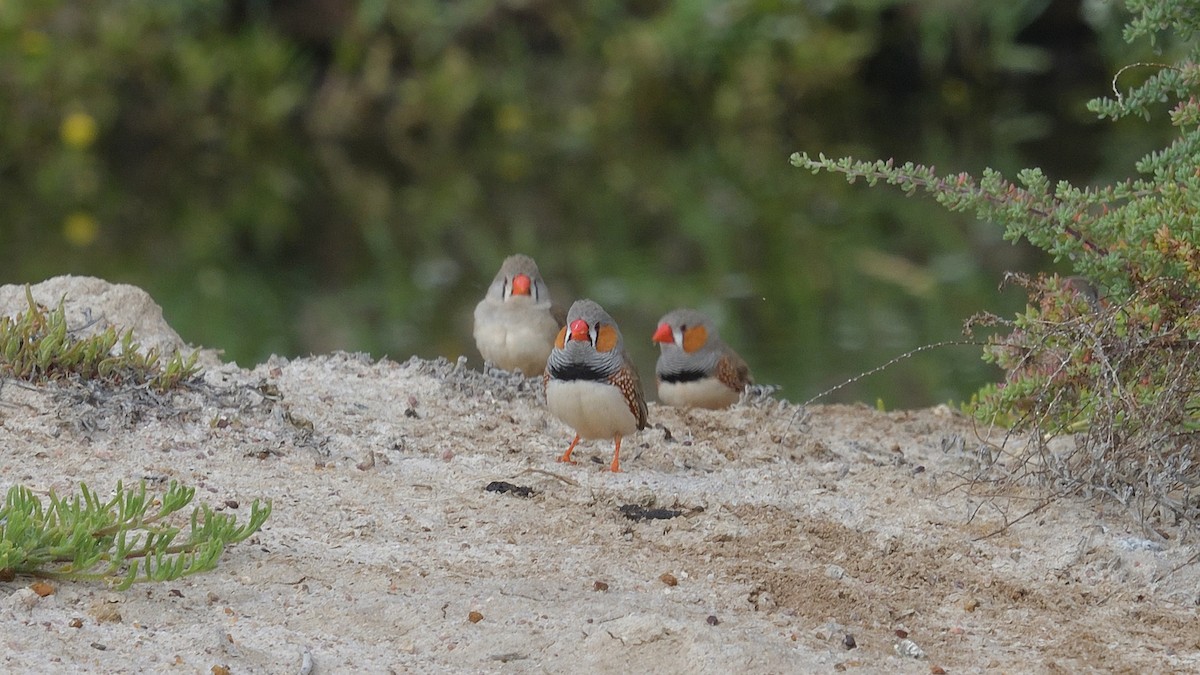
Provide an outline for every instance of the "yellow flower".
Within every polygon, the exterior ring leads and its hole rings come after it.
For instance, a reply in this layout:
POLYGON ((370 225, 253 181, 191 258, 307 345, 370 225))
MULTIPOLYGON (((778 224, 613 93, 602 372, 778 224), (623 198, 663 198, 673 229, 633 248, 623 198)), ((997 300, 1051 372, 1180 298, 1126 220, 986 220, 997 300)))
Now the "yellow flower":
POLYGON ((85 112, 72 112, 63 119, 60 129, 60 137, 65 145, 78 150, 86 149, 94 142, 97 136, 97 125, 94 118, 85 112))
POLYGON ((97 221, 91 214, 77 211, 71 214, 63 221, 63 235, 67 242, 77 247, 85 247, 90 245, 96 240, 99 230, 99 225, 97 221))

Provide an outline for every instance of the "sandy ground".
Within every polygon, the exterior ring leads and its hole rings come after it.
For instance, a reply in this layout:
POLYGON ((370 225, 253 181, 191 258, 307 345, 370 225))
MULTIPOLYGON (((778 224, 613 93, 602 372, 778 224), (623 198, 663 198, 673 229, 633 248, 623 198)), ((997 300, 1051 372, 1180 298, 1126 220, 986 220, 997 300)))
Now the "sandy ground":
MULTIPOLYGON (((119 593, 95 583, 56 583, 53 595, 37 597, 22 578, 0 584, 0 672, 252 672, 261 673, 424 672, 891 673, 1200 671, 1196 544, 1150 541, 1130 516, 1084 501, 1060 500, 1005 530, 1001 509, 972 497, 961 485, 976 465, 981 440, 970 420, 946 408, 881 413, 862 406, 811 406, 762 399, 718 412, 649 407, 652 426, 624 444, 622 475, 604 471, 612 452, 609 443, 583 443, 576 466, 555 463, 572 434, 544 410, 539 383, 441 361, 397 362, 341 353, 240 368, 207 353, 203 384, 159 398, 140 391, 4 382, 0 392, 0 489, 16 483, 67 494, 83 482, 103 492, 120 482, 179 480, 199 488, 197 500, 242 515, 254 499, 272 499, 275 513, 257 536, 227 550, 217 571, 119 593), (522 490, 497 491, 498 480, 522 490)), ((36 288, 38 301, 52 305, 66 291, 73 323, 136 325, 144 343, 179 344, 150 299, 136 288, 61 277, 36 288)), ((0 287, 0 312, 23 310, 23 292, 0 287)), ((1021 494, 1004 507, 1021 514, 1021 494)))

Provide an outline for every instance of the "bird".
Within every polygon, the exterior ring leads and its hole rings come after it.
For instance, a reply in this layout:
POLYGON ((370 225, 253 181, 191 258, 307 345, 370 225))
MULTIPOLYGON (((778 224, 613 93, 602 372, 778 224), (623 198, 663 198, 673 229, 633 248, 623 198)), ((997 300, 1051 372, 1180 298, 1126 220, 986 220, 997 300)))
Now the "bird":
POLYGON ((660 355, 656 364, 656 377, 659 402, 672 406, 723 409, 738 401, 743 391, 753 382, 748 365, 735 351, 720 339, 716 326, 710 318, 696 310, 682 308, 671 311, 662 317, 651 339, 660 346, 660 355))
POLYGON ((473 333, 477 348, 484 360, 504 370, 520 371, 528 378, 543 373, 557 333, 562 324, 561 318, 556 318, 549 291, 534 260, 525 254, 514 254, 505 259, 482 300, 475 306, 473 333))
POLYGON ((584 299, 574 302, 567 313, 566 324, 558 333, 544 373, 545 398, 549 412, 576 431, 575 439, 557 461, 572 463, 571 455, 581 439, 614 439, 614 455, 609 470, 620 473, 620 451, 622 438, 647 427, 647 408, 636 368, 625 349, 621 332, 611 316, 597 302, 584 299))

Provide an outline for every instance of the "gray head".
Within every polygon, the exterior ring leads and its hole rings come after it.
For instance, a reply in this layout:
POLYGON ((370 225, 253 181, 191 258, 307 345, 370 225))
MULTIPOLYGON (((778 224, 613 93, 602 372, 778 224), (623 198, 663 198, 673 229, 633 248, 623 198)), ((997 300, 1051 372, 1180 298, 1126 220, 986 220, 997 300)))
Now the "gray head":
POLYGON ((487 292, 487 298, 501 302, 520 301, 529 301, 536 305, 550 306, 551 301, 549 291, 534 260, 525 254, 514 254, 505 259, 487 292))
POLYGON ((661 353, 656 369, 659 374, 684 370, 708 371, 716 366, 725 349, 715 325, 711 319, 702 313, 692 309, 682 308, 671 311, 661 318, 652 339, 659 344, 661 353))
POLYGON ((682 308, 671 311, 662 317, 652 338, 654 342, 658 343, 664 353, 673 350, 679 350, 691 354, 706 348, 722 345, 715 323, 707 316, 695 309, 682 308))
POLYGON ((598 303, 584 299, 574 302, 568 311, 566 325, 560 330, 550 357, 548 366, 552 375, 566 379, 581 379, 580 371, 594 375, 599 379, 614 372, 622 366, 625 358, 622 334, 612 318, 598 303), (573 372, 577 377, 566 377, 573 372))

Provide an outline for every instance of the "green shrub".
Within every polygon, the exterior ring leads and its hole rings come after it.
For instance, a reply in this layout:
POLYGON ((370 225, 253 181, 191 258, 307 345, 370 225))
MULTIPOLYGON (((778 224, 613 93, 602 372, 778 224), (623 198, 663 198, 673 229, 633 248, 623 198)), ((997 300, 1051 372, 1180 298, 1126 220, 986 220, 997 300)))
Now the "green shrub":
POLYGON ((1026 240, 1072 266, 1078 277, 1017 278, 1031 293, 1032 303, 1011 321, 984 315, 975 324, 999 326, 1008 333, 992 337, 983 357, 1005 371, 1004 381, 984 388, 971 408, 980 421, 1010 425, 1030 439, 1025 451, 1003 448, 992 467, 1009 479, 1033 476, 1057 494, 1067 491, 1096 491, 1164 524, 1200 522, 1200 448, 1197 444, 1200 406, 1200 195, 1200 68, 1195 37, 1200 17, 1182 0, 1128 0, 1133 15, 1124 34, 1129 41, 1144 37, 1159 45, 1174 45, 1182 54, 1172 63, 1139 63, 1114 77, 1114 98, 1093 100, 1088 108, 1103 118, 1149 117, 1162 102, 1173 102, 1169 114, 1177 135, 1168 147, 1145 157, 1135 166, 1140 177, 1105 186, 1085 187, 1050 180, 1038 169, 1023 170, 1014 182, 989 169, 978 179, 965 174, 938 176, 930 167, 793 155, 795 167, 846 174, 848 179, 893 184, 910 194, 925 190, 949 210, 973 211, 979 219, 1003 224, 1006 238, 1026 240), (1146 75, 1139 85, 1120 93, 1116 86, 1136 73, 1146 75), (1052 438, 1075 433, 1075 443, 1055 445, 1052 438))
POLYGON ((123 590, 136 582, 171 580, 213 569, 226 546, 243 541, 259 530, 271 513, 271 504, 252 503, 248 522, 240 527, 233 516, 214 513, 208 506, 195 507, 186 521, 175 516, 191 502, 196 491, 172 481, 166 492, 159 496, 147 495, 144 481, 138 490, 126 490, 119 482, 112 497, 105 501, 81 483, 80 494, 63 499, 51 491, 47 505, 28 488, 19 484, 10 488, 0 512, 0 580, 8 581, 19 575, 66 580, 103 580, 123 590), (186 525, 187 536, 179 537, 186 525))
POLYGON ((196 363, 198 351, 186 357, 177 352, 171 355, 163 365, 158 349, 151 348, 144 353, 133 340, 132 329, 121 333, 111 325, 102 332, 88 337, 76 337, 68 328, 62 299, 54 310, 48 310, 34 302, 30 288, 26 286, 27 311, 12 317, 0 317, 0 373, 33 382, 69 379, 106 381, 115 384, 147 385, 159 391, 166 391, 195 377, 200 370, 196 363))

